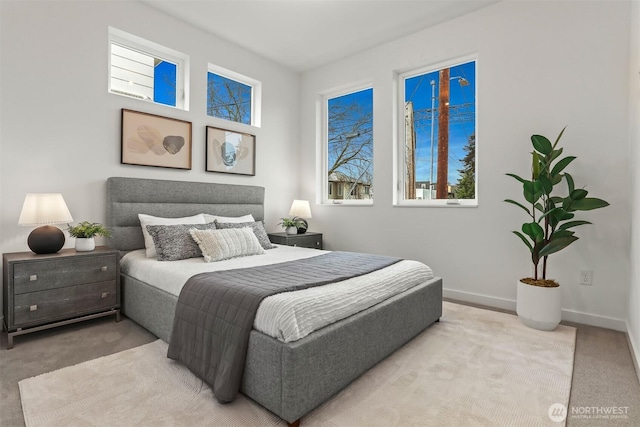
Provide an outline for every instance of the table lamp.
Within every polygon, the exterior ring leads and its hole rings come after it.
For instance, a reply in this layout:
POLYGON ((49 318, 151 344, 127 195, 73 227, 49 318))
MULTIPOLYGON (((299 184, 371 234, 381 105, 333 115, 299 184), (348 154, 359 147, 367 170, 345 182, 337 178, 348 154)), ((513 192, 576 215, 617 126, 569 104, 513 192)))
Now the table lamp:
POLYGON ((293 219, 297 219, 301 221, 305 224, 305 227, 300 227, 297 229, 298 234, 302 234, 306 232, 308 228, 308 223, 305 218, 311 218, 310 205, 307 200, 294 200, 291 207, 289 214, 293 219))
POLYGON ((63 246, 65 242, 65 237, 63 232, 57 227, 48 224, 68 223, 74 221, 63 198, 60 193, 40 193, 38 194, 27 194, 25 198, 23 206, 19 219, 18 224, 24 226, 39 226, 30 233, 27 243, 30 249, 37 254, 49 254, 58 252, 63 246))

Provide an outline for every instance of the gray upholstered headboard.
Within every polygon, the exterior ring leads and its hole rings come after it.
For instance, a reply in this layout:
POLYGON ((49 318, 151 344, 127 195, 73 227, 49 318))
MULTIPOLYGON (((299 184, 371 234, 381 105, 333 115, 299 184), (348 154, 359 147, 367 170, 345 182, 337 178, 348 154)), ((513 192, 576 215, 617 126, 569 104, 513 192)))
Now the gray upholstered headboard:
POLYGON ((139 220, 137 214, 141 213, 163 217, 179 217, 205 213, 224 216, 239 216, 251 213, 257 221, 264 220, 264 197, 265 191, 264 187, 224 184, 116 177, 109 177, 107 181, 107 202, 106 223, 113 235, 108 241, 109 246, 124 251, 144 248, 144 241, 139 220))

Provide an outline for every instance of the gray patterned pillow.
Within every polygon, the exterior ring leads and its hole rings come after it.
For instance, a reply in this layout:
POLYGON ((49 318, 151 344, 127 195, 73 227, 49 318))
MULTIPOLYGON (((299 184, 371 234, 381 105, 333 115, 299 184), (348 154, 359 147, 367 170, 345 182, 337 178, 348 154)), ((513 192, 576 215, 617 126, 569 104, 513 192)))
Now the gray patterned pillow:
POLYGON ((214 223, 217 229, 222 229, 239 228, 248 227, 252 229, 258 240, 263 249, 272 249, 278 247, 271 243, 269 239, 266 231, 264 227, 264 223, 261 221, 250 222, 234 223, 229 223, 219 222, 215 219, 214 223))
POLYGON ((206 224, 189 224, 167 225, 147 225, 146 228, 153 239, 158 261, 171 261, 201 257, 202 253, 198 245, 193 239, 189 231, 193 228, 200 230, 208 230, 216 228, 214 223, 206 224))

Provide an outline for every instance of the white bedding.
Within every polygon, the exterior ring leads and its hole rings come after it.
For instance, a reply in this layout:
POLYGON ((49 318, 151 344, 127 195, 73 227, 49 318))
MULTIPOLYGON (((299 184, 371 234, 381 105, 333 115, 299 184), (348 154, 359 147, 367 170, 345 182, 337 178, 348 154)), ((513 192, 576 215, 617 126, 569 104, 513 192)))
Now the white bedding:
MULTIPOLYGON (((293 292, 277 294, 264 299, 258 309, 254 325, 255 329, 284 342, 296 341, 316 330, 370 307, 410 288, 433 278, 433 274, 430 268, 420 262, 405 260, 383 269, 361 276, 331 284, 293 292)), ((154 258, 147 258, 144 250, 131 251, 121 259, 121 272, 178 297, 182 287, 191 276, 203 272, 250 267, 312 257, 328 252, 311 249, 278 245, 277 249, 267 250, 264 254, 232 259, 213 263, 205 263, 202 257, 177 261, 158 261, 154 258)))

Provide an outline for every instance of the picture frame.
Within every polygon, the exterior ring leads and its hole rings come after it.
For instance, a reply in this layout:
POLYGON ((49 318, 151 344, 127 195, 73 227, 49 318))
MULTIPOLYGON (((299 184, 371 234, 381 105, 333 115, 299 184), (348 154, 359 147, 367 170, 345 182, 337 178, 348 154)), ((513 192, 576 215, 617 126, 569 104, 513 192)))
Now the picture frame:
POLYGON ((126 109, 122 109, 121 158, 121 163, 125 164, 158 167, 190 170, 192 166, 192 122, 126 109))
POLYGON ((239 132, 210 126, 206 126, 206 162, 205 171, 211 172, 255 176, 256 140, 256 136, 251 134, 239 132))

